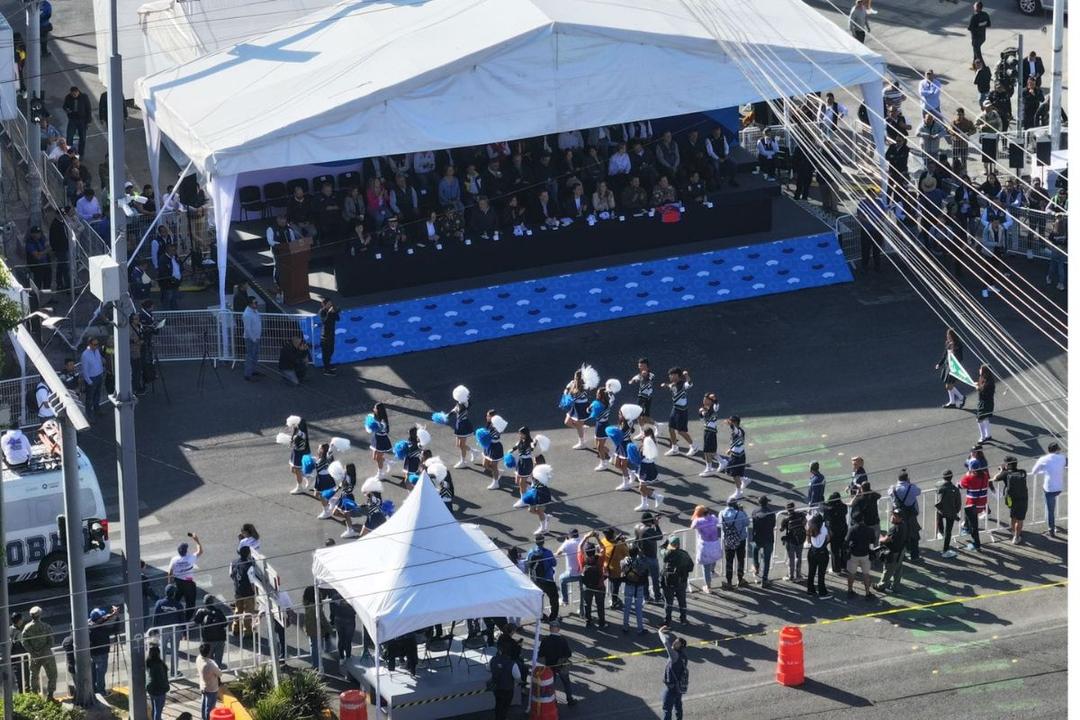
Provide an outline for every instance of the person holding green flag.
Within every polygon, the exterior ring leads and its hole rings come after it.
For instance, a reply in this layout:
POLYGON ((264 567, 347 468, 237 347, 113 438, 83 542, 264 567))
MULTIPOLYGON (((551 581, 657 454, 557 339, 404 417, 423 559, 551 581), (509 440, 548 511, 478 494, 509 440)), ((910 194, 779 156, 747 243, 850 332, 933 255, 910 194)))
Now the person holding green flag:
POLYGON ((974 387, 975 383, 962 365, 964 350, 963 345, 953 328, 947 328, 946 332, 944 354, 934 368, 941 371, 941 377, 947 393, 948 401, 941 407, 946 408, 963 408, 966 401, 964 396, 956 387, 956 381, 964 382, 974 387))

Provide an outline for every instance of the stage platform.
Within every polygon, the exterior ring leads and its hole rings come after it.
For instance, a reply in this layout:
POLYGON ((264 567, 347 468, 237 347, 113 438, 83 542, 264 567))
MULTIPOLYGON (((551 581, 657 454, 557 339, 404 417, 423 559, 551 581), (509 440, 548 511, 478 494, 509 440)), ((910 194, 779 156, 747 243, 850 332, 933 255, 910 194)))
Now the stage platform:
MULTIPOLYGON (((425 660, 423 645, 420 649, 420 661, 415 678, 400 668, 392 672, 383 667, 379 670, 379 692, 386 705, 383 710, 396 720, 433 720, 487 711, 494 708, 494 696, 486 688, 490 674, 487 665, 494 653, 494 648, 466 649, 462 647, 461 638, 455 638, 450 650, 432 654, 430 659, 425 660)), ((374 700, 376 681, 374 659, 369 655, 362 658, 354 657, 344 666, 349 675, 364 687, 374 700)))

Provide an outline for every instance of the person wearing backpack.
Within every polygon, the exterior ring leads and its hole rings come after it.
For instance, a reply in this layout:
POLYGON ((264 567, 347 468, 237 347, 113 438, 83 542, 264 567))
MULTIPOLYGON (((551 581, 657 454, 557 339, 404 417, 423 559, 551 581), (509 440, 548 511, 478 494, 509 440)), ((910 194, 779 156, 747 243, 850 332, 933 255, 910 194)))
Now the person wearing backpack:
POLYGON ((233 630, 234 635, 250 635, 252 631, 252 620, 256 610, 255 592, 250 571, 254 569, 254 563, 251 557, 251 548, 246 545, 239 548, 237 558, 233 560, 230 566, 229 577, 233 581, 234 593, 234 606, 237 616, 234 621, 233 630))
POLYGON ((890 492, 893 502, 894 510, 900 514, 905 526, 905 535, 907 539, 907 549, 912 562, 919 562, 919 532, 921 527, 918 521, 918 499, 921 494, 921 488, 911 483, 906 469, 902 469, 898 477, 897 483, 890 492))
POLYGON ((894 511, 891 516, 890 528, 887 534, 881 536, 880 543, 883 547, 885 552, 884 562, 885 566, 881 580, 874 588, 880 592, 895 592, 899 590, 902 575, 904 551, 907 545, 906 527, 899 512, 894 511))
POLYGON ((957 553, 951 549, 951 541, 954 524, 958 518, 961 507, 961 496, 959 488, 953 483, 953 473, 950 469, 942 472, 942 479, 938 484, 936 490, 936 521, 937 531, 943 538, 942 558, 955 558, 957 553))
POLYGON ((590 544, 585 546, 582 568, 582 590, 584 613, 586 628, 592 627, 592 610, 594 606, 597 613, 598 627, 602 628, 606 627, 604 600, 605 590, 603 560, 595 545, 590 544))
POLYGON ((824 508, 825 523, 828 528, 830 537, 829 546, 833 573, 839 575, 846 571, 846 551, 845 542, 848 531, 848 525, 847 520, 848 508, 842 500, 839 492, 833 492, 829 496, 824 508))
POLYGON ((685 639, 673 635, 666 624, 657 631, 667 653, 668 659, 664 672, 664 689, 662 697, 663 720, 672 720, 672 710, 676 720, 683 720, 682 696, 688 691, 688 663, 685 652, 686 644, 685 639))
POLYGON ((769 574, 774 544, 774 538, 776 523, 776 514, 770 506, 768 496, 762 495, 758 501, 758 508, 751 517, 751 550, 754 572, 758 579, 759 585, 763 588, 768 586, 769 580, 769 574))
POLYGON ((495 701, 494 716, 496 720, 506 720, 514 695, 516 684, 521 681, 521 673, 517 664, 511 656, 507 653, 505 644, 500 643, 496 647, 496 653, 489 664, 491 676, 487 687, 494 693, 495 701))
POLYGON ((721 589, 729 590, 733 588, 732 582, 734 566, 737 564, 738 587, 743 588, 749 585, 744 578, 746 551, 746 544, 750 523, 750 519, 734 497, 727 500, 727 506, 721 517, 722 542, 724 549, 725 579, 721 589))
POLYGON ((802 582, 802 548, 806 538, 805 527, 806 517, 804 513, 795 509, 795 503, 790 501, 786 504, 786 511, 780 525, 780 539, 786 549, 788 564, 788 575, 783 579, 797 582, 802 582))
POLYGON ((992 478, 992 482, 1000 484, 1002 494, 1009 509, 1010 523, 1012 534, 1012 544, 1021 544, 1023 525, 1028 506, 1027 471, 1018 468, 1017 457, 1009 455, 1004 458, 1004 464, 1000 466, 998 473, 992 478))
POLYGON ((635 544, 629 548, 627 556, 623 559, 620 565, 621 576, 625 590, 625 601, 623 607, 623 616, 622 629, 623 633, 629 633, 629 617, 632 608, 636 616, 638 635, 645 633, 643 618, 643 608, 645 589, 649 579, 648 563, 641 555, 639 547, 635 544))
POLYGON ((665 625, 671 625, 674 602, 678 601, 680 613, 680 623, 684 624, 688 622, 686 614, 686 594, 689 577, 694 568, 694 562, 686 551, 681 549, 681 538, 677 535, 673 535, 663 544, 661 579, 661 583, 665 599, 665 625))
POLYGON ((806 525, 807 558, 808 562, 807 593, 812 596, 816 595, 824 600, 832 597, 825 583, 825 576, 829 561, 829 540, 830 534, 823 515, 814 511, 807 520, 806 525))
POLYGON ((204 605, 195 611, 191 622, 201 629, 201 635, 202 641, 211 644, 211 656, 222 671, 226 668, 223 659, 225 645, 227 640, 226 626, 228 621, 225 614, 217 602, 214 596, 207 594, 204 598, 204 605))

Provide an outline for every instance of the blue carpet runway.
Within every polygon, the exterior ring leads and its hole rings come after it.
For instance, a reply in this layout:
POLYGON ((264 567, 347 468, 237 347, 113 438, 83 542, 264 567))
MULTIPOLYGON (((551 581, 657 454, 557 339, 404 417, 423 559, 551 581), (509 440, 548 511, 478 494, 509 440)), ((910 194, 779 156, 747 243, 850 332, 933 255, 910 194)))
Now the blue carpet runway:
MULTIPOLYGON (((342 310, 333 362, 347 363, 572 326, 849 282, 853 277, 832 232, 815 235, 528 280, 390 303, 342 310)), ((316 365, 323 364, 317 341, 311 343, 316 365)), ((313 319, 309 337, 319 337, 318 317, 313 319)))

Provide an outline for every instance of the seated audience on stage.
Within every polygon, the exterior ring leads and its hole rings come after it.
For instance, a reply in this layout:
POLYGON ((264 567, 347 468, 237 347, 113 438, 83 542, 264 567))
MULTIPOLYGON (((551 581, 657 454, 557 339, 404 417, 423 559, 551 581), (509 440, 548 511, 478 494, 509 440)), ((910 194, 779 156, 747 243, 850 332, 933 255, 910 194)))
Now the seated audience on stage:
POLYGON ((558 227, 559 223, 559 211, 556 203, 551 197, 549 192, 546 188, 540 190, 532 206, 532 216, 530 219, 530 223, 537 226, 549 228, 558 227))
POLYGON ((579 182, 573 186, 565 206, 565 215, 573 219, 586 218, 591 212, 591 208, 584 192, 584 186, 579 182))
POLYGON ((296 186, 287 202, 285 215, 288 221, 302 237, 313 238, 317 235, 313 220, 312 204, 310 199, 305 193, 302 187, 296 186))
POLYGON ((493 237, 499 226, 498 216, 486 195, 479 195, 477 201, 477 206, 472 211, 469 224, 469 230, 470 234, 483 238, 493 237))
POLYGON ((671 184, 667 176, 662 175, 653 190, 651 201, 652 207, 657 207, 676 202, 676 196, 675 189, 671 184))
POLYGON ((645 190, 641 185, 640 178, 635 175, 630 177, 629 183, 623 190, 620 196, 619 203, 620 207, 624 210, 631 213, 637 213, 645 209, 648 203, 648 196, 645 190))
POLYGON ((600 180, 597 185, 595 192, 594 190, 592 201, 595 212, 600 213, 612 213, 616 207, 614 194, 604 180, 600 180))

